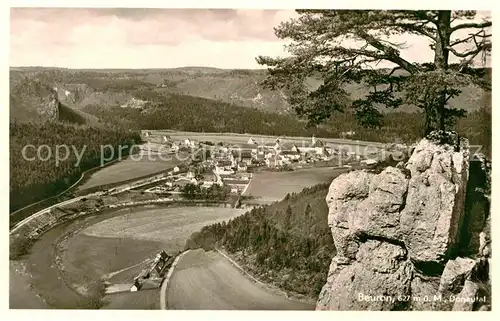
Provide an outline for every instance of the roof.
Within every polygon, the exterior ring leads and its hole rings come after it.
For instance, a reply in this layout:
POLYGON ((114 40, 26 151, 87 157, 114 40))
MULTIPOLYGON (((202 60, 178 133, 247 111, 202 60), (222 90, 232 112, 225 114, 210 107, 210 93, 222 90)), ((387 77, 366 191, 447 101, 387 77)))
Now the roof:
POLYGON ((316 140, 316 142, 312 145, 310 146, 315 147, 324 147, 324 143, 322 141, 318 140, 316 140))
POLYGON ((242 167, 246 167, 246 163, 241 162, 237 164, 239 165, 238 166, 242 167))
POLYGON ((226 179, 228 180, 224 180, 224 184, 225 183, 229 185, 247 185, 248 183, 248 181, 244 180, 230 179, 226 179))
POLYGON ((251 151, 241 150, 235 150, 231 152, 234 157, 245 158, 252 158, 252 154, 251 151))
POLYGON ((228 166, 232 165, 232 162, 228 160, 220 160, 217 162, 217 166, 228 166))
POLYGON ((281 145, 281 149, 284 150, 292 150, 294 147, 299 148, 295 145, 297 144, 291 143, 285 143, 281 145))
POLYGON ((300 155, 300 152, 296 151, 286 150, 284 151, 282 151, 281 154, 284 155, 300 155))
POLYGON ((255 144, 242 144, 238 145, 238 148, 241 149, 256 149, 257 147, 257 145, 255 144))
POLYGON ((276 146, 277 142, 273 142, 275 143, 267 143, 261 146, 268 147, 273 147, 274 148, 276 146))

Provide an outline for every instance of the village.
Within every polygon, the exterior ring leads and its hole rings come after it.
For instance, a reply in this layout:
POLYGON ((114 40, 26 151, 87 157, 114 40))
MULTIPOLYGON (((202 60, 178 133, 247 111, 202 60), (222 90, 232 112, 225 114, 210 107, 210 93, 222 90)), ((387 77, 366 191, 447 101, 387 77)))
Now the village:
POLYGON ((186 163, 175 167, 166 174, 163 184, 151 187, 145 192, 156 193, 183 194, 186 190, 186 185, 195 186, 200 190, 228 188, 230 194, 243 195, 248 187, 254 173, 261 171, 291 171, 314 167, 350 167, 354 164, 371 165, 377 162, 372 159, 367 159, 356 153, 330 146, 314 136, 299 145, 291 142, 283 142, 277 137, 274 142, 259 142, 251 137, 244 144, 233 144, 222 142, 199 141, 192 139, 175 140, 167 135, 154 135, 149 132, 144 132, 144 138, 147 142, 144 148, 157 153, 179 154, 183 152, 192 155, 186 163))

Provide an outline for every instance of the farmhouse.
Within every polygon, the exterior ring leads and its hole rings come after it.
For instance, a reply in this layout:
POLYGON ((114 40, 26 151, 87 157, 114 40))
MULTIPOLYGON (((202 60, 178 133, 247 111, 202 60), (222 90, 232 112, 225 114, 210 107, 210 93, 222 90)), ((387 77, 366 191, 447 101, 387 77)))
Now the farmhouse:
POLYGON ((265 162, 268 167, 276 167, 283 166, 283 160, 282 156, 278 154, 274 154, 269 158, 266 159, 265 162))
POLYGON ((235 150, 231 153, 233 161, 238 162, 243 162, 247 165, 251 165, 253 157, 251 152, 247 151, 237 151, 235 150))
POLYGON ((300 152, 299 151, 285 150, 280 153, 284 159, 288 159, 292 161, 295 160, 299 160, 301 156, 300 152))

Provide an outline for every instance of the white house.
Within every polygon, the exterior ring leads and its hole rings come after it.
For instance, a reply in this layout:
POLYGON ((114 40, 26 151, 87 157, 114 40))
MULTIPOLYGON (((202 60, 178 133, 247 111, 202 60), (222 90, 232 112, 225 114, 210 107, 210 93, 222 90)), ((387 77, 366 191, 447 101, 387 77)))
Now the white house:
POLYGON ((180 147, 178 143, 174 142, 173 142, 170 147, 172 151, 177 152, 179 151, 180 147))
POLYGON ((198 144, 197 141, 188 139, 187 137, 183 142, 185 146, 186 146, 190 148, 195 148, 197 145, 198 144))
POLYGON ((283 165, 283 159, 280 155, 276 154, 275 154, 270 158, 266 158, 265 162, 268 167, 278 167, 283 165))
POLYGON ((240 162, 237 167, 238 171, 246 171, 247 169, 247 164, 244 162, 240 162))
POLYGON ((292 151, 294 150, 284 150, 286 151, 281 151, 280 155, 281 155, 285 158, 289 159, 290 160, 296 160, 300 159, 301 156, 299 151, 298 150, 292 151))

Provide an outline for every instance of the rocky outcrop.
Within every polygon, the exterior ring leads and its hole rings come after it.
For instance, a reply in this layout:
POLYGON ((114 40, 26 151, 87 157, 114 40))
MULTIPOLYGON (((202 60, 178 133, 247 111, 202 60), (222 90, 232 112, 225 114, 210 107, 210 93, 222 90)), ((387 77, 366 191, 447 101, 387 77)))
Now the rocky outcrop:
POLYGON ((11 81, 10 98, 10 116, 11 120, 30 121, 55 121, 59 119, 60 102, 57 93, 56 89, 51 87, 45 83, 36 79, 19 79, 16 81, 11 81))
POLYGON ((388 167, 379 173, 364 171, 353 171, 339 176, 331 184, 326 199, 329 209, 328 221, 337 251, 331 263, 327 281, 320 294, 317 303, 317 310, 439 310, 466 309, 469 305, 453 304, 452 299, 459 296, 466 297, 477 294, 476 287, 465 282, 479 283, 488 272, 488 262, 483 259, 458 257, 460 246, 466 234, 462 233, 465 215, 465 208, 469 175, 469 150, 467 141, 452 135, 447 137, 453 144, 444 144, 431 138, 421 140, 415 147, 407 162, 397 167, 388 167))
POLYGON ((48 121, 57 121, 59 118, 59 112, 60 104, 56 90, 51 90, 47 96, 41 97, 41 103, 36 106, 36 110, 42 119, 48 121))
POLYGON ((404 236, 403 240, 410 254, 412 261, 424 264, 431 262, 443 263, 450 255, 450 251, 455 250, 459 239, 459 229, 463 218, 465 199, 465 194, 468 178, 469 151, 467 146, 463 145, 460 152, 456 152, 451 145, 439 145, 424 138, 416 147, 406 166, 411 173, 406 204, 401 214, 401 228, 404 236))

